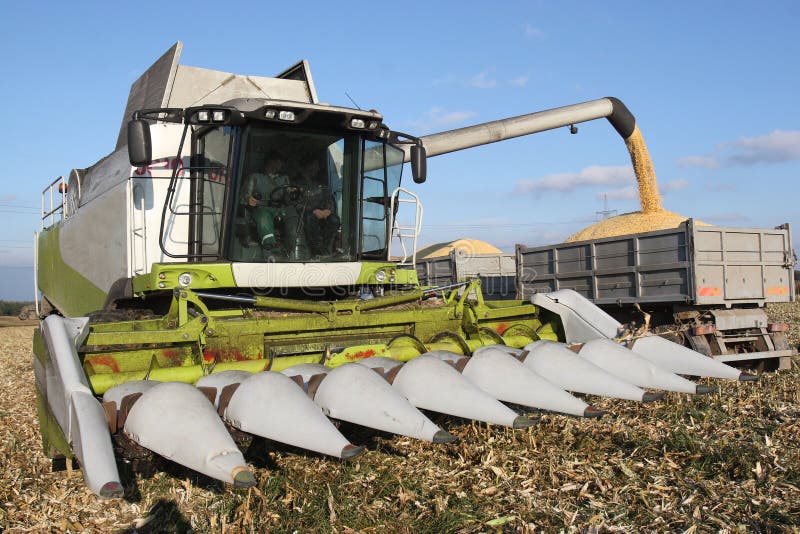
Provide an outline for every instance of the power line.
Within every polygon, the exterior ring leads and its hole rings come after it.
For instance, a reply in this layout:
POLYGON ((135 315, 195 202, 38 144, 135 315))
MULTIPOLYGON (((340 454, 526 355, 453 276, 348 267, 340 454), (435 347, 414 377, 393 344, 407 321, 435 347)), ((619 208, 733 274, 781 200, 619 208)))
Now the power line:
POLYGON ((422 229, 429 228, 456 229, 471 229, 494 228, 527 227, 534 227, 556 225, 565 225, 592 222, 589 220, 576 220, 574 221, 546 221, 527 223, 501 223, 479 224, 424 224, 422 229))
POLYGON ((41 209, 40 207, 34 206, 30 206, 18 204, 4 202, 0 201, 0 208, 4 208, 8 207, 15 208, 19 208, 37 210, 37 211, 41 209))

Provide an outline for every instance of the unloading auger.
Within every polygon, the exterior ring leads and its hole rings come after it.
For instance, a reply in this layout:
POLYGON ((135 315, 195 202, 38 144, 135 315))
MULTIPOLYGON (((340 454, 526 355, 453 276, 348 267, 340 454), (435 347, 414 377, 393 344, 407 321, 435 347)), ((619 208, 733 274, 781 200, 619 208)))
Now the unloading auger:
POLYGON ((238 445, 254 436, 336 458, 350 459, 364 452, 330 421, 334 419, 437 444, 452 442, 456 436, 432 421, 421 409, 521 430, 534 426, 539 410, 593 419, 606 412, 570 392, 646 402, 663 398, 662 390, 702 395, 713 390, 677 375, 710 376, 740 380, 752 377, 659 338, 626 338, 593 305, 568 292, 536 296, 534 302, 484 300, 478 278, 438 288, 420 288, 411 254, 396 258, 391 242, 409 240, 413 252, 422 222, 418 198, 400 185, 404 160, 410 160, 414 181, 425 180, 425 157, 604 116, 626 137, 636 128, 632 116, 617 99, 606 99, 421 138, 390 130, 379 113, 320 104, 305 61, 273 78, 236 75, 178 65, 179 42, 133 85, 116 151, 88 169, 75 169, 61 187, 62 205, 44 211, 36 248, 40 322, 33 345, 38 410, 44 449, 51 456, 76 457, 88 487, 103 497, 121 496, 124 490, 117 467, 118 457, 140 458, 155 454, 226 483, 245 488, 257 483, 238 445), (398 208, 411 203, 418 215, 411 229, 395 223, 398 208))

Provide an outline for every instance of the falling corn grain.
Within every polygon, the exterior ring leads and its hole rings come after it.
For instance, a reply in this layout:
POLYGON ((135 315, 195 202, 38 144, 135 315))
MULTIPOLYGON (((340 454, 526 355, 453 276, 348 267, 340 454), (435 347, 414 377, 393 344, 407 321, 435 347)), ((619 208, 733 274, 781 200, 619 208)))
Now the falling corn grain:
MULTIPOLYGON (((567 238, 566 242, 571 242, 618 236, 658 230, 675 228, 688 218, 664 209, 658 189, 656 176, 650 155, 638 126, 636 126, 630 136, 625 140, 637 180, 641 207, 641 211, 627 213, 605 219, 578 232, 567 238)), ((697 220, 696 224, 705 225, 697 220)))
POLYGON ((638 126, 636 126, 631 135, 624 141, 628 149, 638 184, 641 208, 642 212, 646 214, 656 212, 662 210, 662 201, 659 192, 654 168, 648 150, 638 126))

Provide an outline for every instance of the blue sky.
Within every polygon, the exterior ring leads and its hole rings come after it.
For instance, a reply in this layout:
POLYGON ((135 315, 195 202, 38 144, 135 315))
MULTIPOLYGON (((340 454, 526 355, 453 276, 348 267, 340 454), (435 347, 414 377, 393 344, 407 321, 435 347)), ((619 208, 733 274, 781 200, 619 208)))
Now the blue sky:
MULTIPOLYGON (((258 2, 246 3, 191 2, 83 3, 1 2, 0 11, 4 26, 0 39, 3 74, 0 94, 7 126, 0 131, 3 167, 0 173, 0 299, 31 299, 32 236, 39 223, 40 189, 74 167, 87 167, 113 150, 131 83, 176 40, 184 41, 182 64, 253 75, 273 75, 302 58, 309 59, 320 100, 350 106, 346 92, 363 108, 378 109, 392 128, 419 135, 608 96, 618 96, 632 111, 649 147, 667 209, 717 225, 771 227, 789 221, 800 231, 797 207, 800 171, 800 41, 800 2, 551 2, 540 1, 462 2, 258 2)), ((638 209, 625 144, 605 120, 582 124, 578 136, 563 129, 429 159, 429 182, 412 188, 422 196, 426 212, 421 244, 463 237, 478 237, 510 251, 515 243, 544 244, 558 241, 593 222, 607 194, 609 207, 621 213, 638 209)))

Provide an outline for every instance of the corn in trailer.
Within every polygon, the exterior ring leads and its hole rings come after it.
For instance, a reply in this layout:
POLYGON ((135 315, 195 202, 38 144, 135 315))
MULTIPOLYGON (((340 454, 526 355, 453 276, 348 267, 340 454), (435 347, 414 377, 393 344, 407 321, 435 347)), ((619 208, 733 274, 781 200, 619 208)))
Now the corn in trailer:
POLYGON ((490 300, 517 299, 516 276, 516 256, 512 253, 471 253, 454 247, 446 256, 418 259, 415 266, 420 283, 424 285, 437 286, 447 285, 471 278, 476 278, 480 280, 484 298, 490 300))
POLYGON ((389 129, 380 113, 320 104, 305 61, 274 77, 245 76, 179 65, 179 42, 133 84, 116 149, 90 168, 73 170, 67 180, 56 181, 43 191, 43 223, 36 240, 37 312, 42 319, 33 339, 35 382, 43 448, 52 457, 77 458, 88 487, 103 498, 123 494, 117 460, 158 455, 223 482, 246 488, 256 481, 232 436, 257 436, 338 458, 352 458, 365 450, 338 431, 331 418, 435 443, 448 443, 454 436, 431 421, 420 409, 521 429, 536 422, 504 403, 594 418, 603 412, 567 391, 649 402, 672 390, 700 395, 710 390, 679 375, 749 380, 753 377, 655 336, 633 346, 609 337, 567 347, 560 333, 593 328, 607 333, 611 318, 575 292, 559 292, 541 307, 524 301, 486 301, 477 281, 422 288, 412 267, 422 211, 417 196, 400 185, 404 161, 410 161, 414 182, 424 182, 426 157, 606 116, 624 137, 634 129, 634 118, 618 100, 608 98, 418 138, 389 129), (396 223, 396 209, 413 209, 416 221, 408 227, 396 223), (541 309, 557 307, 543 323, 541 309), (283 166, 266 168, 277 155, 283 166), (401 262, 389 259, 408 250, 401 262), (310 230, 326 231, 326 241, 310 230))

